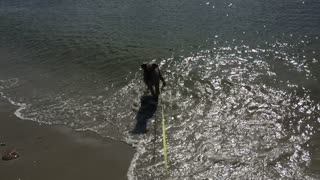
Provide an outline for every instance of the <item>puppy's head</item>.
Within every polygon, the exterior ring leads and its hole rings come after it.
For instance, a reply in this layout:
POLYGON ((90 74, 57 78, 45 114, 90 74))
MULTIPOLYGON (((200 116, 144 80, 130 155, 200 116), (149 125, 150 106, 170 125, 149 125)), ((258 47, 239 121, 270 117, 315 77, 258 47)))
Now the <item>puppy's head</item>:
POLYGON ((149 62, 147 63, 145 63, 141 65, 141 68, 146 71, 150 72, 157 68, 159 66, 155 63, 149 62))

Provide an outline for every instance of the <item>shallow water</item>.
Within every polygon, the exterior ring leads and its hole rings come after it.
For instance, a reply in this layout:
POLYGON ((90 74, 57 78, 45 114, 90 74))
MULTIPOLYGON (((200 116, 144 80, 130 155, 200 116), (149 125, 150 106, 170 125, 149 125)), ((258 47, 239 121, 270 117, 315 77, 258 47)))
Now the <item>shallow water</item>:
POLYGON ((134 128, 137 114, 132 108, 138 108, 139 100, 145 89, 139 69, 141 62, 153 60, 159 63, 168 84, 161 96, 161 103, 158 108, 163 105, 167 123, 167 137, 169 168, 169 176, 178 179, 319 179, 319 122, 320 66, 319 15, 320 2, 314 0, 304 1, 295 0, 287 1, 210 1, 124 1, 53 1, 21 0, 11 1, 3 0, 0 4, 0 55, 0 94, 21 108, 15 113, 21 118, 50 124, 63 124, 78 130, 91 130, 105 136, 131 144, 137 148, 137 153, 128 172, 129 179, 164 179, 164 169, 161 140, 160 111, 148 122, 148 133, 144 135, 132 135, 128 133, 134 128))

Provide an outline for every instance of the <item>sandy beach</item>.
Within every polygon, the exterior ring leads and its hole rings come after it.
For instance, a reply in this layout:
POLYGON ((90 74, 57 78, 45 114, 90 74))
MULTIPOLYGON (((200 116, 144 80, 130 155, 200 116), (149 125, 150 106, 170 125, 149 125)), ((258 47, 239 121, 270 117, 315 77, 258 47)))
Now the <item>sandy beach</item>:
POLYGON ((19 153, 20 157, 16 159, 8 161, 0 160, 0 179, 3 180, 52 180, 93 179, 109 179, 116 180, 127 179, 127 171, 134 153, 134 149, 125 143, 112 140, 107 138, 103 138, 92 132, 77 132, 67 127, 55 125, 53 126, 41 124, 34 122, 22 120, 13 115, 16 108, 3 99, 0 99, 0 143, 4 143, 0 147, 1 156, 5 150, 15 149, 19 153))

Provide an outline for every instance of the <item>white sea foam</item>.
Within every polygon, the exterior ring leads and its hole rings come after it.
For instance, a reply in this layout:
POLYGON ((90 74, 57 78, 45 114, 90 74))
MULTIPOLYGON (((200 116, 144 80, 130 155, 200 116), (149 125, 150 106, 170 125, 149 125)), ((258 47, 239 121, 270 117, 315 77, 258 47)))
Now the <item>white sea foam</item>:
MULTIPOLYGON (((34 121, 34 119, 24 117, 21 112, 27 108, 27 104, 25 103, 17 102, 15 101, 11 98, 4 94, 4 92, 0 92, 1 97, 2 97, 9 101, 12 105, 16 106, 19 108, 14 113, 18 118, 26 120, 30 120, 34 121)), ((0 80, 0 90, 2 90, 10 88, 18 85, 19 80, 16 78, 11 78, 13 79, 4 80, 0 80)))

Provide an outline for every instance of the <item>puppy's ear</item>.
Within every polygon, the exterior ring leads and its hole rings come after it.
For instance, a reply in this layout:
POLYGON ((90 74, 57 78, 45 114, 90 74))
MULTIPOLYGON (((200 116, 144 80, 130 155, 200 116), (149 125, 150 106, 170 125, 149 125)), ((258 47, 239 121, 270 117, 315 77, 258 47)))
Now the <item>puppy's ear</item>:
POLYGON ((152 65, 153 70, 154 68, 155 70, 158 66, 158 64, 154 63, 152 65))
POLYGON ((144 70, 146 70, 147 66, 147 63, 143 63, 142 65, 141 63, 141 68, 144 70))

